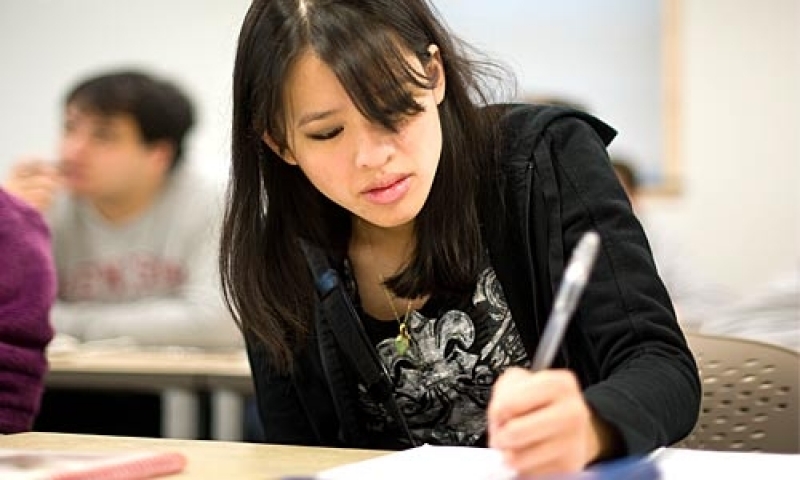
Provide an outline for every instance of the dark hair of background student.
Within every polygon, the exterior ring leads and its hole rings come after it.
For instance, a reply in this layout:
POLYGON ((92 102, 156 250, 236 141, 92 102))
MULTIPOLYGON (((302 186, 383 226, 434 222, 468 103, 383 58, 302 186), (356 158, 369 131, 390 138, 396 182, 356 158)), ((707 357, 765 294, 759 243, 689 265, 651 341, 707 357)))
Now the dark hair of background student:
POLYGON ((626 191, 631 195, 636 194, 638 191, 640 186, 640 182, 637 174, 630 162, 619 157, 612 157, 612 166, 626 191))
POLYGON ((345 255, 350 234, 350 214, 318 192, 299 169, 287 164, 261 140, 267 131, 280 149, 287 149, 284 86, 295 61, 309 48, 331 68, 361 113, 370 121, 394 132, 403 118, 421 111, 408 86, 432 88, 437 81, 416 71, 404 57, 409 51, 414 53, 424 67, 430 58, 427 48, 432 44, 439 46, 448 90, 439 109, 443 140, 441 159, 429 198, 415 221, 418 248, 406 269, 386 282, 398 297, 413 298, 433 292, 465 292, 473 286, 479 272, 482 244, 476 204, 480 178, 490 175, 496 124, 488 113, 479 114, 480 106, 488 103, 485 84, 497 80, 500 70, 488 62, 469 59, 466 46, 449 34, 423 1, 368 0, 308 3, 308 9, 298 8, 297 1, 255 1, 243 23, 234 69, 231 183, 222 237, 220 266, 225 297, 243 331, 264 341, 276 368, 290 370, 293 352, 304 342, 313 318, 313 283, 296 239, 302 238, 345 255))
POLYGON ((103 116, 130 115, 138 126, 144 143, 149 144, 160 141, 167 141, 173 145, 175 151, 170 168, 175 169, 182 158, 184 138, 194 123, 194 110, 188 97, 175 85, 165 80, 156 78, 138 71, 130 70, 97 75, 83 80, 76 85, 65 97, 65 104, 75 106, 85 111, 103 116))

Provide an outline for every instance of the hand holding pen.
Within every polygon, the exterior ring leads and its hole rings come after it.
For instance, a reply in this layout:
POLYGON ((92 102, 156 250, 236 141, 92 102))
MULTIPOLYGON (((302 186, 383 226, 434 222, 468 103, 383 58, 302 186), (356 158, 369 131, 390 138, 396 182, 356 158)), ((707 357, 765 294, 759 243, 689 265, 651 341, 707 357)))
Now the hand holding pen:
POLYGON ((601 242, 597 233, 589 231, 583 236, 576 247, 566 268, 549 317, 530 369, 512 368, 506 371, 495 384, 488 412, 489 445, 503 452, 507 464, 521 474, 540 474, 574 472, 581 470, 601 452, 604 425, 592 413, 585 401, 576 377, 571 371, 548 369, 560 345, 568 324, 590 275, 601 242))

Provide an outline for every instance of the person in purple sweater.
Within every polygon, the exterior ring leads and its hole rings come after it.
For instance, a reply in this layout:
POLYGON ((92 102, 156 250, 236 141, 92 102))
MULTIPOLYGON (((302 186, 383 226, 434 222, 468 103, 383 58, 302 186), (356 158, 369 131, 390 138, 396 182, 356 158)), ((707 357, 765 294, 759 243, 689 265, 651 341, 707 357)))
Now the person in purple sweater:
POLYGON ((49 313, 56 295, 56 277, 51 251, 49 230, 39 212, 0 188, 0 433, 11 433, 29 430, 38 411, 43 390, 43 382, 47 367, 45 349, 54 334, 49 320, 49 313))

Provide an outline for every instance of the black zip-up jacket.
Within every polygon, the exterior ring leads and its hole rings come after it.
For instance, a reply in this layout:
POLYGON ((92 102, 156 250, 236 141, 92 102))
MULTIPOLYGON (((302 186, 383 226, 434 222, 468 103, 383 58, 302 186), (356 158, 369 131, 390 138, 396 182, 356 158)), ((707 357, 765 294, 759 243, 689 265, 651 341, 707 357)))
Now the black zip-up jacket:
MULTIPOLYGON (((500 180, 482 194, 479 209, 489 256, 528 354, 532 359, 570 252, 585 231, 592 229, 600 234, 601 246, 592 275, 572 320, 554 367, 567 367, 576 373, 591 408, 618 431, 623 442, 621 454, 638 454, 676 442, 688 434, 697 420, 701 391, 696 365, 679 327, 667 292, 659 277, 645 236, 611 167, 604 147, 616 133, 608 126, 590 116, 556 107, 507 106, 501 123, 502 139, 500 180)), ((331 322, 321 308, 308 346, 297 355, 294 376, 275 375, 260 344, 249 340, 248 349, 266 442, 368 448, 354 410, 356 375, 331 334, 331 322)))

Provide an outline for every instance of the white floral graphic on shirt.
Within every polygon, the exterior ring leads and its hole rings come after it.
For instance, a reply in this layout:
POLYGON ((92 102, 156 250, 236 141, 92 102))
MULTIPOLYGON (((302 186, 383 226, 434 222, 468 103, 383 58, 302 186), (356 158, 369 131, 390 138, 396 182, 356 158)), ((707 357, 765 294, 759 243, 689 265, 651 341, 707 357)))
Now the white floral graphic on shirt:
MULTIPOLYGON (((486 428, 485 410, 489 400, 493 383, 506 367, 526 363, 527 356, 513 323, 501 287, 492 268, 487 268, 479 277, 469 311, 449 310, 439 318, 427 318, 418 312, 413 312, 407 323, 411 339, 411 349, 399 356, 392 338, 385 339, 377 345, 377 351, 395 383, 395 397, 412 433, 421 443, 473 445, 483 434, 486 428)), ((361 400, 368 418, 367 429, 377 432, 385 431, 388 418, 362 391, 361 400)))

